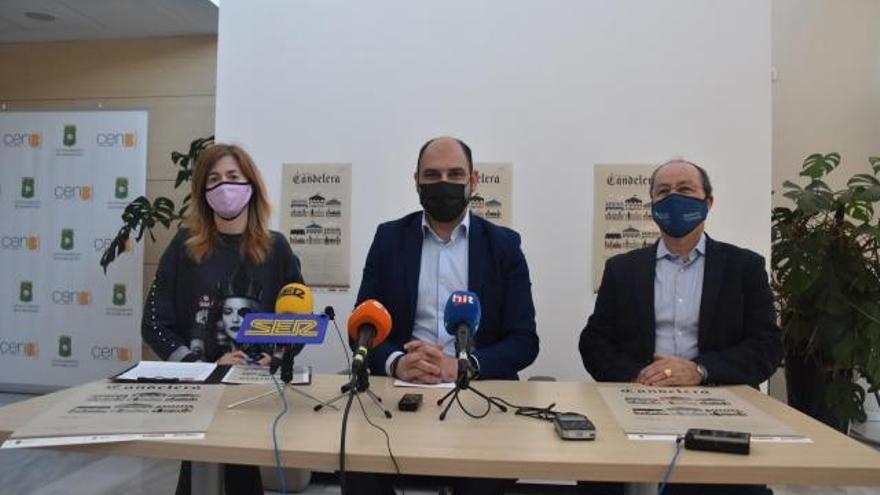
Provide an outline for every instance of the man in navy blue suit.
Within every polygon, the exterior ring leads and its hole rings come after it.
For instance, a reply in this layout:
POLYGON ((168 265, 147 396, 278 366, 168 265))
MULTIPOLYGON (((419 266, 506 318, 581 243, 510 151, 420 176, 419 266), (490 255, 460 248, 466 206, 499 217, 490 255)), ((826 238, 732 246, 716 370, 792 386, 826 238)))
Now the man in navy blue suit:
MULTIPOLYGON (((661 232, 661 240, 653 245, 616 256, 607 261, 593 312, 581 334, 579 348, 586 369, 596 381, 633 382, 651 386, 748 385, 756 387, 771 376, 781 362, 783 351, 780 331, 776 323, 773 301, 763 258, 754 252, 711 239, 704 232, 704 222, 714 202, 711 183, 705 170, 690 162, 675 160, 656 168, 649 183, 653 217, 661 232)), ((771 492, 762 486, 669 485, 664 494, 765 494, 771 492)), ((623 485, 583 483, 578 493, 623 494, 623 485)))
MULTIPOLYGON (((414 176, 415 184, 423 210, 379 226, 366 260, 357 300, 376 299, 386 306, 392 317, 392 330, 387 340, 370 352, 369 363, 372 374, 393 376, 407 381, 423 383, 451 382, 455 380, 458 366, 454 353, 454 337, 445 332, 443 314, 447 299, 455 290, 471 290, 479 296, 483 317, 474 338, 473 367, 481 379, 518 379, 518 372, 535 361, 539 348, 528 267, 520 245, 520 235, 469 213, 468 203, 477 186, 478 174, 474 169, 470 147, 457 138, 440 137, 427 142, 420 150, 414 176)), ((502 493, 505 483, 497 480, 475 480, 457 479, 450 481, 456 494, 483 494, 502 493)), ((378 475, 357 475, 351 484, 356 493, 393 493, 389 480, 378 475)))

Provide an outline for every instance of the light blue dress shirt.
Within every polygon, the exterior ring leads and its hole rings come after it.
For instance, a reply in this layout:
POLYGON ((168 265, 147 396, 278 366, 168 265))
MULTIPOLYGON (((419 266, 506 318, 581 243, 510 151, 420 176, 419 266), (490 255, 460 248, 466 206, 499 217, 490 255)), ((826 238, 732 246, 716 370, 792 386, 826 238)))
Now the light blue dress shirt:
MULTIPOLYGON (((444 241, 432 230, 423 212, 422 221, 423 238, 416 310, 412 335, 415 340, 443 344, 445 355, 454 356, 455 344, 455 337, 447 333, 444 326, 444 310, 450 295, 457 290, 468 290, 469 249, 468 238, 470 222, 470 212, 468 211, 461 222, 453 230, 449 241, 444 241)), ((387 359, 385 365, 386 373, 390 375, 390 366, 401 352, 393 352, 387 359)))
POLYGON ((654 288, 655 322, 655 353, 670 355, 692 360, 698 355, 698 338, 699 316, 704 276, 706 237, 704 233, 695 248, 684 259, 670 252, 662 238, 658 244, 654 288))

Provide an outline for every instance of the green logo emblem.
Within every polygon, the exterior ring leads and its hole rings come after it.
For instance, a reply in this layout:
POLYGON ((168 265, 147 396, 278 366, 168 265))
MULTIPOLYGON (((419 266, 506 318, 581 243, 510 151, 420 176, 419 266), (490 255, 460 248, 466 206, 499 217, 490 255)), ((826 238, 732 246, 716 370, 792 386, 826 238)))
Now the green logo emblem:
POLYGON ((34 197, 35 193, 35 179, 32 177, 23 177, 21 183, 21 197, 25 199, 29 199, 34 197))
POLYGON ((33 287, 32 281, 20 281, 20 291, 19 298, 20 302, 25 303, 30 303, 33 299, 33 287))
POLYGON ((72 354, 72 340, 70 336, 66 335, 60 335, 58 339, 58 355, 63 358, 69 358, 72 354))
POLYGON ((124 306, 126 303, 126 288, 125 284, 114 284, 113 289, 113 294, 112 301, 114 305, 119 306, 124 306))
POLYGON ((62 250, 69 251, 74 248, 74 230, 69 228, 63 228, 61 234, 61 238, 60 247, 62 250))
POLYGON ((76 144, 76 125, 65 125, 63 135, 63 142, 64 146, 71 147, 76 144))
POLYGON ((126 199, 128 196, 128 178, 124 177, 117 177, 116 179, 114 195, 116 199, 126 199))

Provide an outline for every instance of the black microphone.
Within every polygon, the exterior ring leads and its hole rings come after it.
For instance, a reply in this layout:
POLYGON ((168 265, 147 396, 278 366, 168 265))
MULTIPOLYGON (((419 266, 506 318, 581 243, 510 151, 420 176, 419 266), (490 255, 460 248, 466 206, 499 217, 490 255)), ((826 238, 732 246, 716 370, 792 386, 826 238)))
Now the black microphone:
POLYGON ((472 337, 477 331, 481 317, 481 309, 478 294, 468 291, 455 291, 450 296, 445 307, 444 316, 445 328, 447 333, 456 337, 455 345, 457 357, 459 362, 458 371, 460 380, 470 369, 470 356, 472 344, 472 337))

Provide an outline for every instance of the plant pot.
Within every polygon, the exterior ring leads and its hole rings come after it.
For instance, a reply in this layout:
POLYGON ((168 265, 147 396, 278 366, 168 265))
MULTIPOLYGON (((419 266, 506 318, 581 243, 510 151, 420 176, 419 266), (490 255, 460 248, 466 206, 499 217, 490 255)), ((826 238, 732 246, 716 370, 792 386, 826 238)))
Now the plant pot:
POLYGON ((796 353, 786 351, 785 370, 788 402, 790 406, 845 434, 848 432, 849 422, 843 421, 836 416, 827 402, 826 395, 831 378, 830 374, 822 370, 814 361, 796 353))

